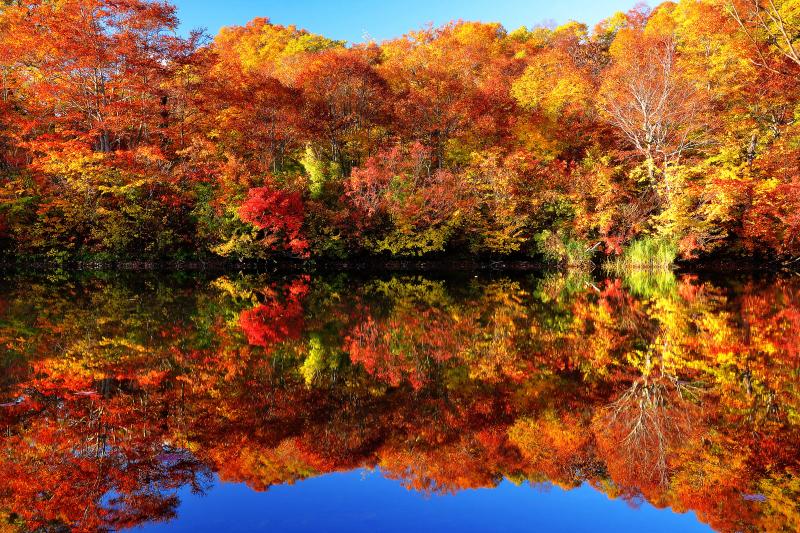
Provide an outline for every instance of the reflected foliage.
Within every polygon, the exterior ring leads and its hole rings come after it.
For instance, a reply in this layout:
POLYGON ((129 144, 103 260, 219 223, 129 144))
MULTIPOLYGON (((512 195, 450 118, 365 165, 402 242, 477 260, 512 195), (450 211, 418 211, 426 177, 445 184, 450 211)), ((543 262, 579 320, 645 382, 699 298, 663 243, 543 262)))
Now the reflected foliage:
POLYGON ((72 279, 7 278, 0 290, 0 425, 0 527, 12 531, 51 530, 113 530, 174 517, 178 511, 177 488, 206 491, 215 476, 259 490, 337 471, 374 467, 416 492, 454 493, 465 489, 496 486, 502 479, 572 488, 587 483, 613 498, 694 513, 718 531, 794 531, 800 526, 800 283, 794 279, 719 281, 658 273, 659 279, 594 279, 585 274, 518 277, 326 276, 127 279, 115 276, 72 279))

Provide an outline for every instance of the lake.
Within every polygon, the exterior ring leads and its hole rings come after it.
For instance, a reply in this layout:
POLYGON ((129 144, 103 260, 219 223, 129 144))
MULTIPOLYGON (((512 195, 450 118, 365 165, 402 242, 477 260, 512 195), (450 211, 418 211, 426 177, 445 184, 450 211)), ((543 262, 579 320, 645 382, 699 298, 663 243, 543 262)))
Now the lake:
POLYGON ((0 531, 564 531, 797 531, 800 519, 800 276, 761 277, 639 272, 617 280, 598 273, 304 274, 4 274, 0 286, 0 531))

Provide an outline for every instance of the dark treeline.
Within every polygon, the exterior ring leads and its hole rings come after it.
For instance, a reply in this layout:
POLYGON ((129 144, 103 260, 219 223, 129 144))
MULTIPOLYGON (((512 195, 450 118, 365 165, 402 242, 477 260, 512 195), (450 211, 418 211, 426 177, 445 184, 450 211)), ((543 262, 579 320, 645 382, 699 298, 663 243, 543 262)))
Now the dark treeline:
POLYGON ((719 253, 790 261, 800 255, 800 106, 800 3, 796 0, 685 0, 615 14, 591 29, 580 23, 509 31, 494 23, 457 22, 413 32, 388 42, 349 45, 259 17, 242 27, 224 28, 213 40, 201 33, 180 37, 175 7, 145 0, 4 0, 0 6, 0 245, 10 258, 68 259, 263 258, 429 257, 455 253, 484 257, 540 258, 574 265, 608 255, 627 265, 660 264, 719 253))

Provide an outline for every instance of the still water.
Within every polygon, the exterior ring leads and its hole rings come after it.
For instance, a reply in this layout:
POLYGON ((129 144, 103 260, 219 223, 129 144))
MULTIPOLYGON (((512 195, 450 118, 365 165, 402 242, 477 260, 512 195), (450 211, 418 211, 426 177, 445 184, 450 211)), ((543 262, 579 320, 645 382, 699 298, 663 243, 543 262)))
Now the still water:
POLYGON ((619 280, 581 274, 454 276, 388 274, 376 277, 337 275, 89 275, 5 275, 0 292, 0 531, 611 531, 797 531, 800 520, 800 277, 730 278, 641 273, 619 280))

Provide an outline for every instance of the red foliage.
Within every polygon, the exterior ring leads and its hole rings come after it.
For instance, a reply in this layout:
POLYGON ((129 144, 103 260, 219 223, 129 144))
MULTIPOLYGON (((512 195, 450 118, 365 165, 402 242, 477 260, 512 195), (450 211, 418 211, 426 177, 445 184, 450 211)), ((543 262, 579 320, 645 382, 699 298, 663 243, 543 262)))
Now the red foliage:
POLYGON ((432 150, 416 142, 408 146, 397 145, 380 151, 377 155, 370 157, 362 166, 353 169, 351 176, 345 182, 346 198, 353 207, 353 218, 360 227, 368 227, 382 216, 390 216, 397 225, 425 228, 444 222, 463 204, 463 192, 460 187, 458 176, 449 170, 434 168, 432 158, 432 150))
POLYGON ((299 193, 294 193, 277 190, 269 187, 252 188, 248 193, 248 197, 240 208, 239 213, 241 218, 267 233, 266 242, 275 249, 283 246, 295 255, 308 256, 308 243, 303 236, 304 209, 302 197, 299 193))
POLYGON ((265 290, 267 301, 252 309, 243 312, 239 318, 239 323, 247 339, 249 344, 263 347, 269 349, 282 342, 299 338, 304 326, 304 312, 302 301, 308 290, 308 281, 305 277, 296 280, 290 285, 281 294, 272 289, 265 290))

